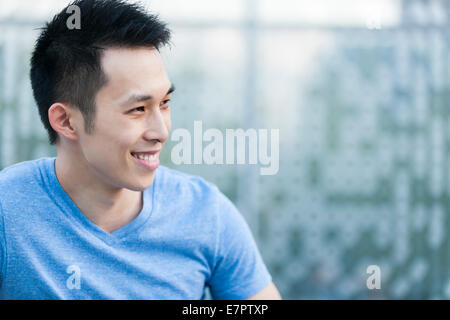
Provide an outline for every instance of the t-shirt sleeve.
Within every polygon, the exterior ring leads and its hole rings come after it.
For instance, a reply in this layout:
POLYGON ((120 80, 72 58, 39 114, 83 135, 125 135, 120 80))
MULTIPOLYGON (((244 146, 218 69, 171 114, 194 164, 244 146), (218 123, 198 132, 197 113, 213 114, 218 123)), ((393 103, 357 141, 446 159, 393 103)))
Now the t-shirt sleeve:
POLYGON ((219 300, 237 300, 249 298, 269 285, 272 279, 263 261, 248 225, 240 213, 228 198, 220 193, 219 197, 217 237, 213 271, 208 283, 212 297, 219 300))

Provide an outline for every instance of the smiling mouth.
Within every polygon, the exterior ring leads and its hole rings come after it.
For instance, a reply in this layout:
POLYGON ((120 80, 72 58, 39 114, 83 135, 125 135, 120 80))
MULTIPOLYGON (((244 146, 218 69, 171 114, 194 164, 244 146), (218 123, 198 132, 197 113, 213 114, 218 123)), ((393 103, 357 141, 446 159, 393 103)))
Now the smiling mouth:
POLYGON ((130 152, 131 156, 143 167, 148 170, 155 170, 159 165, 159 154, 160 150, 157 151, 147 152, 134 153, 136 152, 130 152))
POLYGON ((154 152, 150 153, 151 152, 141 153, 135 153, 131 152, 131 154, 134 158, 146 161, 156 161, 158 158, 158 152, 154 152))

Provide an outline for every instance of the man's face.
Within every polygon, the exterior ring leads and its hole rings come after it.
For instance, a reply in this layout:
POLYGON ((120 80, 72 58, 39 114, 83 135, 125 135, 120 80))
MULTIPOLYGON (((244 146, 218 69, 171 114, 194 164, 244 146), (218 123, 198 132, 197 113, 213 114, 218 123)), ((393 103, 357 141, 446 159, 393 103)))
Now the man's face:
POLYGON ((94 131, 90 134, 86 134, 83 130, 79 131, 79 146, 89 168, 101 179, 115 188, 125 188, 138 191, 148 188, 153 182, 155 170, 159 164, 159 155, 164 143, 168 137, 171 126, 170 112, 168 100, 171 96, 171 84, 158 51, 150 48, 139 48, 123 49, 106 49, 101 60, 102 67, 108 78, 108 82, 98 92, 96 96, 96 111, 94 131), (149 159, 138 159, 142 153, 148 153, 149 159))

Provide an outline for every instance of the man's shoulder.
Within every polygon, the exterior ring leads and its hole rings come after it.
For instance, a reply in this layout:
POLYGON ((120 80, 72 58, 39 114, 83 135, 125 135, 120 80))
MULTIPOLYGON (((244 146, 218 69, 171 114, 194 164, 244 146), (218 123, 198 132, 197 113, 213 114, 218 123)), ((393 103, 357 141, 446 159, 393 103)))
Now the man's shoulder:
POLYGON ((185 221, 190 227, 190 229, 201 230, 209 230, 214 234, 231 228, 238 229, 242 227, 244 221, 239 211, 228 197, 213 183, 208 181, 203 177, 178 171, 167 167, 160 166, 158 175, 159 181, 155 189, 161 207, 163 205, 166 212, 173 210, 177 211, 177 221, 185 221))
POLYGON ((183 172, 163 166, 158 167, 159 171, 160 185, 164 194, 172 201, 176 199, 183 202, 190 202, 194 204, 206 206, 214 203, 221 202, 225 196, 223 194, 216 185, 200 176, 183 172))
POLYGON ((50 158, 39 158, 41 159, 31 160, 25 161, 10 165, 4 168, 0 172, 0 186, 4 187, 5 184, 11 186, 11 185, 20 184, 35 178, 35 175, 43 161, 46 161, 50 158))
POLYGON ((7 202, 25 201, 31 197, 33 197, 41 191, 40 184, 41 186, 41 174, 40 169, 43 165, 45 161, 50 161, 50 158, 40 158, 40 159, 25 161, 14 164, 3 168, 0 172, 0 202, 9 201, 7 202))

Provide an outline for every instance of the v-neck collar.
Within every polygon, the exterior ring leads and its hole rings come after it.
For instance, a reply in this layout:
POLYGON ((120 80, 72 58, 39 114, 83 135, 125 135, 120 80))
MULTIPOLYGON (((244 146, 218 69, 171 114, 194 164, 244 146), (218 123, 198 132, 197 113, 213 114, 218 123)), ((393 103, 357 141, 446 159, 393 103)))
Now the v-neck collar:
POLYGON ((56 175, 55 166, 56 157, 51 158, 46 158, 44 163, 45 168, 43 176, 46 177, 46 183, 48 187, 48 191, 66 216, 73 220, 76 223, 108 244, 113 244, 123 239, 130 234, 135 234, 135 232, 145 224, 152 214, 154 206, 154 203, 158 180, 158 168, 155 172, 154 180, 151 187, 148 188, 143 191, 143 205, 141 210, 138 215, 134 219, 124 226, 110 233, 107 232, 86 217, 64 190, 61 185, 56 175))

